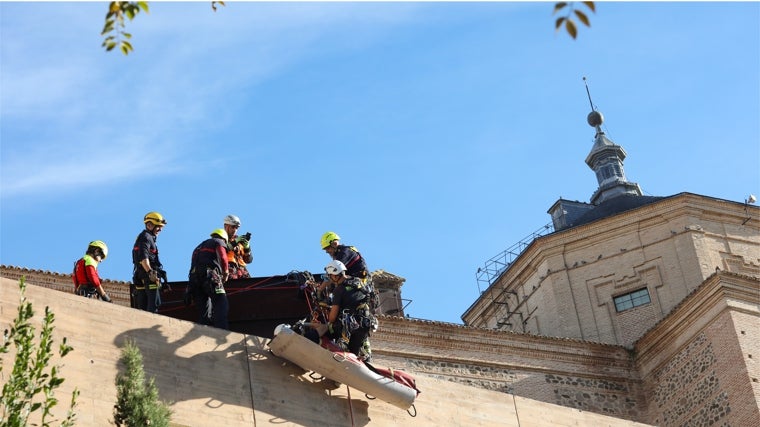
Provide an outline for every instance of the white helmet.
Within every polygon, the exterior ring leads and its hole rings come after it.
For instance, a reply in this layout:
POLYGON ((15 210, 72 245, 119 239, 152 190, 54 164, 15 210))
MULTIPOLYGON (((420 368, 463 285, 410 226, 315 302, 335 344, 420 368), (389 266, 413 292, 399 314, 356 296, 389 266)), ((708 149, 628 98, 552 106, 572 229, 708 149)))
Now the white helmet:
POLYGON ((231 215, 227 215, 224 219, 224 224, 226 225, 230 225, 239 227, 241 226, 241 222, 239 218, 237 216, 230 214, 231 215))
POLYGON ((339 275, 347 271, 347 269, 344 264, 340 261, 336 260, 332 260, 325 268, 326 273, 330 275, 339 275))

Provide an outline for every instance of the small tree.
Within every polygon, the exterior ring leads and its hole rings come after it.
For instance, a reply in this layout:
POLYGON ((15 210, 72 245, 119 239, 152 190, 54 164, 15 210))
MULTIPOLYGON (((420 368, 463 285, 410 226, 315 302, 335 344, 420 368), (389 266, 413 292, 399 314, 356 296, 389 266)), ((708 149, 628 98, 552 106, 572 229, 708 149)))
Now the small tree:
MULTIPOLYGON (((31 413, 42 408, 41 425, 46 427, 50 425, 48 419, 51 415, 51 409, 59 402, 53 393, 65 380, 58 375, 60 366, 53 366, 47 369, 52 355, 54 314, 46 307, 38 344, 34 341, 35 329, 30 320, 35 316, 32 305, 25 296, 26 280, 23 276, 19 282, 21 299, 17 315, 10 330, 4 329, 3 344, 0 348, 0 355, 9 353, 11 342, 16 346, 16 354, 12 372, 3 387, 0 403, 1 415, 0 426, 25 426, 31 413), (39 401, 35 401, 40 392, 44 397, 39 401)), ((72 393, 70 405, 66 418, 61 422, 61 426, 73 426, 75 417, 74 409, 79 392, 76 388, 72 393)), ((58 351, 60 357, 64 357, 73 349, 64 337, 58 351)), ((5 359, 0 357, 0 374, 2 371, 5 359)))
POLYGON ((121 361, 125 367, 124 372, 118 374, 116 379, 117 393, 117 402, 114 413, 114 420, 117 426, 136 427, 150 426, 161 427, 169 427, 171 412, 167 404, 159 400, 158 391, 155 385, 155 379, 151 377, 146 384, 142 355, 138 347, 131 341, 127 341, 122 353, 121 361))

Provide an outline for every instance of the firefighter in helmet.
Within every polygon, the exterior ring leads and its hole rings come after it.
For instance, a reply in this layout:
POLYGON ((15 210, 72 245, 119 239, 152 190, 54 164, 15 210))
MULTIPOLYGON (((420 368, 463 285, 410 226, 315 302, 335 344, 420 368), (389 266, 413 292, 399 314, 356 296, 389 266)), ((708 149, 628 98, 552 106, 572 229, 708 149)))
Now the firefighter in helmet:
POLYGON ((230 279, 248 278, 251 277, 247 267, 253 260, 253 256, 250 242, 251 234, 247 233, 242 236, 236 235, 241 225, 240 218, 235 215, 230 214, 225 217, 223 221, 224 225, 224 230, 227 234, 227 250, 230 269, 230 279))
POLYGON ((132 251, 133 269, 133 282, 131 288, 131 305, 136 308, 156 313, 161 303, 160 291, 161 285, 160 278, 163 274, 163 267, 160 261, 158 248, 156 242, 158 236, 167 223, 164 217, 159 213, 154 211, 147 213, 144 217, 145 228, 138 234, 132 251))
POLYGON ((110 298, 103 288, 97 270, 99 263, 106 259, 108 252, 108 246, 102 241, 96 240, 89 243, 85 255, 76 262, 72 276, 75 287, 75 294, 89 297, 96 295, 102 300, 106 302, 112 302, 110 298))

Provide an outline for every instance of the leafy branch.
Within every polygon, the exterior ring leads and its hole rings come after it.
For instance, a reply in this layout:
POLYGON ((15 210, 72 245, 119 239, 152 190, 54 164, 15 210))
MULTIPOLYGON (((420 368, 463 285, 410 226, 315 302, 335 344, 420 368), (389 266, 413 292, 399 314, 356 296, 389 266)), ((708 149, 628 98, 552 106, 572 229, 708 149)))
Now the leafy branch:
MULTIPOLYGON (((555 4, 553 14, 556 14, 560 11, 565 10, 566 14, 557 18, 555 22, 555 28, 558 32, 563 25, 568 34, 574 39, 576 39, 578 31, 578 27, 572 17, 576 18, 587 27, 590 27, 590 21, 587 14, 575 8, 574 2, 557 2, 555 4)), ((580 2, 587 7, 592 13, 595 13, 595 5, 593 1, 585 1, 580 2)))
POLYGON ((102 46, 108 51, 110 51, 117 47, 126 55, 133 50, 130 40, 132 35, 125 31, 126 25, 125 17, 131 21, 141 10, 149 14, 148 3, 143 1, 135 2, 119 2, 115 1, 110 3, 105 19, 105 24, 100 35, 105 36, 102 46))
MULTIPOLYGON (((126 31, 126 22, 125 18, 131 21, 142 11, 149 13, 148 2, 144 1, 130 2, 124 2, 114 1, 109 4, 108 11, 105 18, 105 23, 101 35, 105 37, 102 46, 108 52, 118 47, 124 55, 128 55, 130 51, 133 51, 133 47, 129 40, 131 39, 132 35, 126 31)), ((211 1, 211 8, 215 13, 217 10, 217 6, 225 6, 224 1, 211 1)))
MULTIPOLYGON (((46 372, 52 356, 54 314, 46 307, 38 344, 34 341, 35 329, 30 320, 34 315, 32 304, 25 297, 25 280, 23 276, 19 283, 21 298, 17 316, 12 325, 10 330, 6 329, 3 335, 3 343, 0 347, 0 355, 9 353, 11 342, 16 346, 16 353, 12 371, 7 381, 3 386, 0 398, 0 426, 25 426, 32 412, 42 409, 41 425, 46 427, 51 424, 46 420, 51 414, 51 409, 59 402, 53 393, 65 380, 59 376, 59 366, 53 366, 46 372), (35 401, 35 397, 42 392, 44 397, 43 401, 35 401)), ((74 410, 79 391, 74 389, 66 419, 62 421, 61 426, 73 426, 75 417, 74 410)), ((58 352, 61 359, 73 350, 64 336, 58 352)), ((0 374, 4 364, 0 363, 0 374)))

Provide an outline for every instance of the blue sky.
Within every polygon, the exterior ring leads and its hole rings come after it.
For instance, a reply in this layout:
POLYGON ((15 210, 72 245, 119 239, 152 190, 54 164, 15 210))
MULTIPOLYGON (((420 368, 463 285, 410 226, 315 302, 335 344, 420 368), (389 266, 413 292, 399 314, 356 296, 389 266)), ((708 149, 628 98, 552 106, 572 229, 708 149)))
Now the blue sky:
POLYGON ((329 259, 317 244, 322 233, 332 229, 364 254, 372 270, 382 269, 404 277, 403 297, 412 300, 406 311, 412 317, 460 323, 460 316, 479 295, 475 274, 484 262, 550 221, 547 210, 559 197, 588 202, 598 183, 585 163, 595 132, 585 121, 590 108, 582 78, 587 77, 595 106, 604 114, 606 135, 626 149, 625 172, 647 195, 666 196, 686 191, 741 202, 751 193, 760 194, 760 3, 597 3, 597 12, 575 40, 553 29, 552 3, 229 3, 214 14, 209 3, 150 3, 151 10, 128 25, 135 51, 126 57, 100 48, 105 3, 1 3, 0 11, 0 264, 68 273, 91 239, 105 240, 111 251, 99 271, 105 279, 130 280, 132 245, 147 211, 160 211, 169 222, 157 242, 170 280, 185 280, 193 248, 231 212, 241 217, 244 231, 253 233, 253 275, 266 276, 301 270, 320 272, 329 259))

